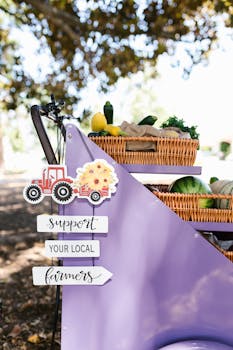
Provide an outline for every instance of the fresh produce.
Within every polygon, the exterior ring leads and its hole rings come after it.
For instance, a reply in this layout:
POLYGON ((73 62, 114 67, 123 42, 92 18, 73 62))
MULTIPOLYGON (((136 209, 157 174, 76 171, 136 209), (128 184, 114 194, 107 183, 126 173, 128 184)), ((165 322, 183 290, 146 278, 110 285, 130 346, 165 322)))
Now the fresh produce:
POLYGON ((107 125, 107 121, 105 115, 100 112, 98 112, 94 114, 91 120, 91 130, 95 132, 99 132, 105 129, 107 125))
POLYGON ((219 194, 221 190, 225 185, 229 183, 230 180, 220 180, 218 179, 215 181, 214 182, 212 177, 210 180, 210 187, 213 193, 218 194, 219 194))
MULTIPOLYGON (((227 195, 232 194, 233 196, 233 180, 229 180, 225 179, 226 180, 218 180, 211 183, 210 182, 210 187, 213 193, 218 194, 225 194, 227 195)), ((230 207, 230 199, 216 199, 215 204, 217 208, 222 209, 229 209, 230 207)))
POLYGON ((194 139, 199 139, 199 135, 196 130, 197 128, 197 126, 192 126, 190 127, 186 126, 183 119, 179 119, 175 116, 171 116, 173 117, 169 117, 168 120, 163 123, 162 122, 161 128, 174 127, 176 127, 180 129, 181 131, 189 133, 191 138, 194 139))
POLYGON ((211 177, 209 183, 211 184, 219 180, 217 177, 211 177))
POLYGON ((108 125, 105 126, 104 131, 108 132, 111 136, 124 136, 127 134, 124 131, 123 132, 119 126, 116 126, 108 124, 108 125))
POLYGON ((207 184, 199 178, 194 176, 188 175, 190 176, 185 176, 180 178, 176 180, 170 185, 169 190, 170 192, 189 193, 200 193, 198 194, 205 193, 212 193, 212 192, 208 184, 207 184))
POLYGON ((110 135, 113 136, 123 136, 128 135, 119 127, 121 126, 118 126, 110 124, 107 123, 107 120, 104 114, 100 112, 98 112, 94 114, 91 120, 91 131, 93 131, 88 134, 89 137, 106 136, 110 135))
POLYGON ((164 136, 166 137, 177 138, 179 137, 179 133, 177 131, 173 130, 164 130, 164 136))
POLYGON ((150 126, 154 125, 155 121, 156 123, 157 118, 156 116, 152 116, 150 115, 146 117, 141 120, 138 124, 139 125, 152 125, 150 126))
POLYGON ((105 103, 103 108, 105 117, 106 117, 107 123, 108 124, 113 124, 113 108, 112 104, 108 101, 105 102, 107 103, 105 103))
MULTIPOLYGON (((212 193, 211 189, 208 184, 207 184, 197 177, 193 176, 184 176, 174 181, 169 187, 169 192, 174 193, 205 194, 210 194, 212 193)), ((200 198, 199 201, 199 207, 202 208, 212 208, 214 205, 214 199, 210 198, 200 198)))
POLYGON ((99 132, 90 132, 89 134, 88 132, 88 137, 98 137, 99 136, 99 132))
POLYGON ((99 136, 107 136, 111 134, 107 131, 107 130, 103 130, 99 132, 99 136))
POLYGON ((90 132, 88 135, 88 137, 95 137, 104 136, 108 136, 109 134, 109 132, 104 130, 103 131, 97 132, 90 132))

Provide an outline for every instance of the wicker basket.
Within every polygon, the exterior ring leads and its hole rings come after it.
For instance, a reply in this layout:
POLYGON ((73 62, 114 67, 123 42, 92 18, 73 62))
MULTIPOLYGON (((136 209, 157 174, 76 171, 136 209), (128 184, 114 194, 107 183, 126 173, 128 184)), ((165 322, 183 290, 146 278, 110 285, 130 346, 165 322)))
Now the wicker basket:
MULTIPOLYGON (((185 221, 210 222, 216 222, 233 223, 233 195, 213 194, 192 194, 172 193, 166 192, 168 187, 161 185, 155 185, 160 191, 153 191, 153 185, 146 185, 150 190, 171 209, 185 221), (199 208, 199 199, 203 198, 211 198, 215 200, 220 199, 229 200, 229 208, 227 209, 203 208, 199 208)), ((215 244, 213 244, 220 252, 232 262, 233 262, 233 251, 227 251, 221 248, 215 244)))
POLYGON ((233 251, 231 251, 220 250, 232 263, 233 261, 233 251))
POLYGON ((185 221, 211 222, 226 222, 233 223, 233 195, 213 194, 193 194, 171 193, 153 191, 153 193, 185 221), (229 209, 202 208, 199 208, 199 199, 203 198, 211 198, 215 200, 218 199, 225 199, 229 200, 229 209))
POLYGON ((120 164, 151 164, 164 165, 187 166, 193 166, 196 159, 197 150, 199 145, 199 141, 195 139, 166 138, 158 137, 125 137, 103 136, 98 137, 89 137, 94 142, 120 164), (145 151, 133 151, 129 149, 136 143, 140 146, 140 143, 144 144, 145 142, 153 147, 149 150, 145 151))
POLYGON ((217 249, 226 257, 232 262, 233 262, 233 251, 229 251, 225 250, 217 245, 218 244, 213 244, 213 246, 217 249))

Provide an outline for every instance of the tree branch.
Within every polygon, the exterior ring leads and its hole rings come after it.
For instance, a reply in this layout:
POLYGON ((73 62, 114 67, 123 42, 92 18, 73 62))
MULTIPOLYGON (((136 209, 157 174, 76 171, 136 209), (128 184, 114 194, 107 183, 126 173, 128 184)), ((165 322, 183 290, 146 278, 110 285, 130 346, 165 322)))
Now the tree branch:
POLYGON ((79 31, 80 22, 77 16, 70 14, 55 7, 50 5, 49 2, 34 0, 24 0, 24 2, 31 6, 42 13, 45 17, 46 18, 66 33, 71 39, 75 41, 79 40, 80 30, 79 31), (72 29, 72 27, 75 27, 75 30, 72 29))
POLYGON ((8 15, 12 17, 17 18, 15 19, 23 24, 28 24, 27 21, 23 20, 23 18, 17 15, 17 13, 12 12, 7 9, 4 7, 0 5, 0 10, 1 10, 8 15))

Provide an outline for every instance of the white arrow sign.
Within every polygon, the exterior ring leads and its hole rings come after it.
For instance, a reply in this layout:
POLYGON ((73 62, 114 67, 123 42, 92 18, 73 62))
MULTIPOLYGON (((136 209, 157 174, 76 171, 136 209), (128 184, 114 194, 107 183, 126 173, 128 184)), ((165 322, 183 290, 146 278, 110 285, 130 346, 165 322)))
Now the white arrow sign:
POLYGON ((52 215, 37 215, 37 232, 54 232, 77 233, 108 233, 108 216, 74 216, 52 215))
POLYGON ((33 282, 34 285, 103 285, 112 277, 112 273, 103 267, 101 266, 60 266, 38 266, 32 268, 33 282))
POLYGON ((99 257, 100 255, 100 244, 99 240, 46 240, 45 243, 45 255, 49 257, 61 257, 59 258, 66 257, 99 257))

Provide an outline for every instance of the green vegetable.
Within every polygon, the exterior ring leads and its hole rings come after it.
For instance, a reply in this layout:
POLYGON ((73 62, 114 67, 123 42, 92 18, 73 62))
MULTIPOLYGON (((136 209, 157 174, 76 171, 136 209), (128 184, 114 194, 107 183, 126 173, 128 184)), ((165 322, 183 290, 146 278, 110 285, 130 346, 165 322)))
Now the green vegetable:
POLYGON ((93 137, 106 136, 110 135, 108 131, 103 130, 99 132, 90 132, 88 135, 88 137, 93 137))
POLYGON ((209 181, 210 185, 211 184, 219 180, 217 177, 211 177, 209 181))
MULTIPOLYGON (((212 194, 211 187, 210 189, 209 185, 204 182, 200 179, 194 176, 184 176, 174 181, 169 187, 169 192, 174 193, 205 194, 212 194)), ((212 208, 214 205, 214 199, 210 198, 200 198, 199 201, 199 207, 202 208, 212 208)))
POLYGON ((99 134, 101 133, 97 132, 90 132, 88 135, 88 137, 96 137, 101 136, 99 134))
POLYGON ((108 101, 107 100, 103 108, 104 114, 106 118, 107 122, 107 124, 113 124, 113 108, 112 104, 108 101))
POLYGON ((101 131, 99 132, 99 136, 107 136, 111 134, 106 130, 101 131))
POLYGON ((190 127, 186 126, 183 119, 179 119, 175 116, 171 116, 173 117, 169 117, 168 120, 163 123, 162 122, 161 128, 172 127, 178 127, 181 131, 189 133, 191 138, 194 139, 199 139, 199 135, 197 132, 197 126, 192 126, 190 127))
POLYGON ((152 125, 150 126, 154 125, 155 121, 156 123, 157 118, 156 116, 152 116, 150 115, 146 117, 141 120, 138 124, 139 125, 152 125))

